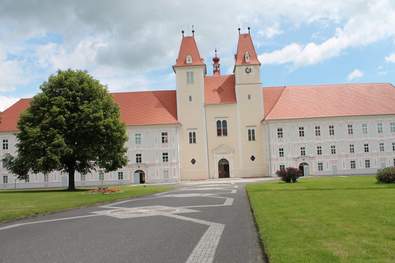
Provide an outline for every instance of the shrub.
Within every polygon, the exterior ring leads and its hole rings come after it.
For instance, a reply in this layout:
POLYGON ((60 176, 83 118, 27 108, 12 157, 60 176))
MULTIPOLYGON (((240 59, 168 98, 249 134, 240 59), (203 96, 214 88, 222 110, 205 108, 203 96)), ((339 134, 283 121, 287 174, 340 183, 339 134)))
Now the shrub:
POLYGON ((395 183, 395 167, 389 167, 382 169, 378 170, 376 177, 377 181, 380 183, 395 183))
POLYGON ((281 180, 287 183, 293 183, 297 182, 297 180, 301 175, 301 173, 298 168, 289 167, 285 169, 281 169, 276 172, 277 176, 281 178, 281 180))

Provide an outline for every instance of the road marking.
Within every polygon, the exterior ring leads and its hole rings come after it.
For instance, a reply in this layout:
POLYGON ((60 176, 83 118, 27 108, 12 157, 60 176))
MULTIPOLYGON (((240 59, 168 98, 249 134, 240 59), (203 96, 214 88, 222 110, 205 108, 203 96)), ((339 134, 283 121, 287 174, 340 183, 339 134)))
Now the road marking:
POLYGON ((61 218, 45 220, 36 221, 23 223, 19 223, 5 226, 4 227, 0 227, 0 231, 4 230, 18 227, 27 225, 31 225, 36 224, 53 222, 70 220, 93 217, 98 216, 100 216, 97 214, 91 214, 87 215, 77 216, 71 217, 61 218))
POLYGON ((124 207, 117 208, 110 210, 103 210, 92 212, 99 215, 103 215, 113 217, 120 219, 124 219, 144 217, 157 216, 168 216, 173 214, 190 213, 198 212, 199 211, 181 207, 157 206, 146 206, 142 207, 136 207, 132 208, 124 207))
POLYGON ((186 221, 190 221, 192 222, 209 226, 208 228, 199 241, 188 258, 186 263, 200 263, 202 262, 206 263, 210 263, 214 261, 215 253, 224 230, 225 226, 224 224, 217 223, 199 219, 191 218, 183 216, 172 214, 174 215, 167 215, 170 217, 186 221))

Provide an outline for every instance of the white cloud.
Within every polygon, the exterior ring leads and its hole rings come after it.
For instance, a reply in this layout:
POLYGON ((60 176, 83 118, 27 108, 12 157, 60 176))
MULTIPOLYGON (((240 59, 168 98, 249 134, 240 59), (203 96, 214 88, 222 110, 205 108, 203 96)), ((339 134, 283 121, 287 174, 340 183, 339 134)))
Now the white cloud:
POLYGON ((328 59, 338 56, 346 49, 354 47, 364 46, 389 37, 395 37, 395 9, 394 2, 387 0, 379 0, 377 1, 366 1, 367 7, 349 18, 345 25, 341 28, 337 28, 333 36, 321 43, 317 43, 311 42, 305 45, 294 43, 288 45, 278 50, 261 54, 260 57, 262 63, 271 64, 282 64, 289 63, 297 67, 316 64, 328 59))
POLYGON ((16 86, 25 84, 29 81, 23 69, 23 62, 15 59, 8 59, 4 51, 0 47, 0 91, 9 91, 13 90, 16 86))
POLYGON ((385 57, 385 60, 388 62, 395 63, 395 53, 393 53, 385 57))
POLYGON ((274 37, 282 34, 283 32, 280 27, 279 23, 275 23, 274 25, 266 27, 262 30, 260 30, 258 31, 258 35, 259 35, 266 39, 270 39, 274 37))
POLYGON ((13 104, 20 99, 12 97, 6 96, 0 96, 0 112, 3 111, 13 104))
POLYGON ((360 78, 364 76, 364 74, 361 70, 357 69, 354 69, 352 72, 351 71, 347 77, 348 81, 352 81, 356 79, 360 78))

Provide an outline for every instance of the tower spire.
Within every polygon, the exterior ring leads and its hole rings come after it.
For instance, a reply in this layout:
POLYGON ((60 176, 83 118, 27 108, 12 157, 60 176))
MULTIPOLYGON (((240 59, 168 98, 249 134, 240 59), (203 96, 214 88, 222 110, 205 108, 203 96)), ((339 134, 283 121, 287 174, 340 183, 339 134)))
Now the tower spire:
POLYGON ((217 55, 217 49, 215 49, 215 54, 212 60, 213 60, 213 75, 220 75, 220 59, 217 55))

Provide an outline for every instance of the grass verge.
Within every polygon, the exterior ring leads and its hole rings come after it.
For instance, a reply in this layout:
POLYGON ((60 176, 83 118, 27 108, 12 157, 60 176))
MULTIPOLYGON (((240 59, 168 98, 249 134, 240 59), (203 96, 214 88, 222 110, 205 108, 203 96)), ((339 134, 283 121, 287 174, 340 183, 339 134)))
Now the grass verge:
POLYGON ((168 185, 142 186, 136 186, 124 185, 118 187, 121 191, 109 194, 95 193, 89 192, 89 189, 79 189, 73 193, 62 189, 57 189, 11 190, 0 191, 0 222, 5 222, 17 219, 60 211, 73 208, 84 207, 100 203, 104 203, 129 198, 153 194, 170 190, 173 186, 168 185))
POLYGON ((376 183, 375 177, 370 176, 353 177, 339 177, 305 178, 294 184, 286 184, 282 182, 259 183, 247 185, 247 189, 252 208, 259 230, 259 234, 271 263, 288 262, 359 262, 395 262, 395 185, 384 185, 376 183))

